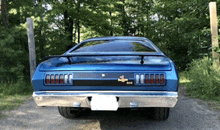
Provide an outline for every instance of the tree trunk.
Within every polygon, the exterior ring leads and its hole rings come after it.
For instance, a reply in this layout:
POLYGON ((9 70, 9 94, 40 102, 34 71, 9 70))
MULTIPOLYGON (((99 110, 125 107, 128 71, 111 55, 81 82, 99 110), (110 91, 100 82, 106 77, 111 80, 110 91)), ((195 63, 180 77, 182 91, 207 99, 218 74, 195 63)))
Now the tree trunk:
POLYGON ((113 36, 113 32, 112 19, 112 13, 113 12, 109 11, 110 19, 110 24, 112 28, 110 32, 110 35, 113 36))
POLYGON ((7 4, 7 0, 1 0, 1 12, 2 20, 1 24, 3 24, 7 29, 9 24, 8 19, 8 15, 7 4))
MULTIPOLYGON (((67 39, 69 41, 69 45, 72 45, 73 41, 73 26, 74 22, 70 15, 68 14, 67 10, 64 10, 64 20, 65 32, 68 36, 67 39)), ((67 0, 64 0, 65 4, 68 5, 67 2, 67 0)))
POLYGON ((79 0, 77 2, 77 15, 78 13, 77 23, 78 37, 78 43, 80 43, 80 5, 81 1, 79 0))

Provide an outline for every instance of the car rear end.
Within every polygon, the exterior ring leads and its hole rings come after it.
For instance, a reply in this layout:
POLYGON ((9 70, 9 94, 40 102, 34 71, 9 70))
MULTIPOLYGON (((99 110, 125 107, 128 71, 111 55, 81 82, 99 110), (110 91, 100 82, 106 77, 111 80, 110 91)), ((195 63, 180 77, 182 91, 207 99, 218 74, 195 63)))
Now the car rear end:
MULTIPOLYGON (((85 56, 78 54, 76 54, 82 58, 75 58, 71 57, 71 61, 76 61, 73 63, 68 63, 67 58, 64 56, 56 57, 41 63, 37 68, 32 80, 33 86, 34 87, 33 98, 38 106, 58 106, 62 116, 69 118, 71 115, 68 116, 67 108, 88 108, 92 110, 106 110, 115 111, 119 108, 147 108, 145 107, 164 108, 162 109, 154 109, 159 113, 163 113, 162 119, 168 119, 169 108, 174 107, 177 102, 178 96, 178 83, 179 81, 177 72, 174 63, 167 57, 161 53, 156 53, 156 55, 131 53, 122 56, 123 53, 118 53, 110 55, 108 53, 104 53, 104 57, 99 55, 85 56), (91 57, 95 57, 96 61, 88 62, 91 57), (109 56, 115 57, 113 59, 107 60, 109 56), (128 59, 124 58, 128 55, 128 59)), ((161 114, 157 116, 160 118, 161 114)))

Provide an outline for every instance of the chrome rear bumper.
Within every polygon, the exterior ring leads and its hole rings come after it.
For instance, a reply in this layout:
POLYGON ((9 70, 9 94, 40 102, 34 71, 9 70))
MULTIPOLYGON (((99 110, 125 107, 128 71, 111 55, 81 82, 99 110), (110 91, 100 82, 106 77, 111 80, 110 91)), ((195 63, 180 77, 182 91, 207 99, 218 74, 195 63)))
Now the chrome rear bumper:
POLYGON ((90 101, 91 97, 97 95, 109 95, 117 97, 118 101, 118 107, 121 108, 143 107, 174 107, 178 99, 178 94, 177 92, 157 91, 35 91, 32 96, 38 106, 55 106, 76 107, 84 107, 91 108, 90 101))

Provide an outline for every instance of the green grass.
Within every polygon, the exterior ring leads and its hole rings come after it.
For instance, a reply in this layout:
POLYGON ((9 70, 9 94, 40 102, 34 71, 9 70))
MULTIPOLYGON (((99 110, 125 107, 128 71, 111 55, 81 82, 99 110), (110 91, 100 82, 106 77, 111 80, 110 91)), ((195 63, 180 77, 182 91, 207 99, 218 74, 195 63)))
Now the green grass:
POLYGON ((5 110, 11 110, 16 108, 22 104, 26 99, 30 98, 31 95, 6 95, 0 94, 0 111, 7 109, 5 110))
POLYGON ((179 74, 180 78, 180 86, 186 88, 186 95, 191 97, 192 98, 202 99, 197 103, 201 105, 205 105, 208 107, 212 110, 220 111, 220 68, 210 59, 206 57, 202 58, 204 59, 196 60, 194 60, 189 66, 188 70, 179 74))
POLYGON ((6 110, 11 110, 16 108, 22 104, 26 99, 30 98, 33 91, 33 89, 29 82, 20 81, 16 83, 12 83, 6 82, 0 83, 0 117, 1 117, 5 116, 1 114, 1 111, 6 110))

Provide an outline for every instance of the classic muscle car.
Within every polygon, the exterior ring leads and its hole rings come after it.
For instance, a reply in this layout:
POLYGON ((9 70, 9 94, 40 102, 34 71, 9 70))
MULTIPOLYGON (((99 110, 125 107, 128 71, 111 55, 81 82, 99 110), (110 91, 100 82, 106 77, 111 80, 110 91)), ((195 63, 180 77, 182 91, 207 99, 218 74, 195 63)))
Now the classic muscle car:
POLYGON ((62 55, 56 55, 45 57, 45 61, 39 64, 32 79, 33 87, 34 87, 33 98, 38 106, 57 106, 60 114, 66 118, 71 118, 75 117, 84 109, 89 109, 93 111, 117 111, 118 109, 129 108, 146 108, 151 107, 153 110, 155 119, 162 120, 166 120, 169 115, 170 108, 174 107, 178 98, 178 84, 179 80, 176 68, 172 60, 170 59, 163 53, 149 40, 143 37, 101 37, 88 39, 76 45, 62 55))

